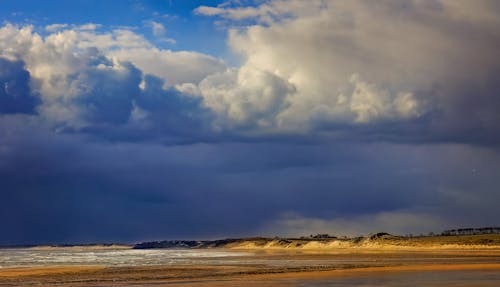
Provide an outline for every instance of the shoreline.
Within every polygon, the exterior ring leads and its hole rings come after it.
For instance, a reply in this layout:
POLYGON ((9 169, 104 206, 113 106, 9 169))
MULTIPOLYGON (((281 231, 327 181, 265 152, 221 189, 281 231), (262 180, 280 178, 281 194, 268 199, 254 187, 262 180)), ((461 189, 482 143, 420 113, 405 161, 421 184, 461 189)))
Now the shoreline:
MULTIPOLYGON (((242 263, 237 264, 225 258, 221 258, 219 263, 210 263, 134 266, 81 265, 55 265, 7 268, 0 269, 0 285, 17 286, 30 284, 36 282, 47 286, 55 284, 62 286, 75 286, 74 282, 79 282, 80 286, 125 286, 132 283, 138 285, 161 284, 192 284, 188 282, 197 282, 194 286, 209 286, 214 282, 226 282, 221 286, 231 286, 228 282, 241 282, 320 279, 341 276, 357 276, 363 274, 414 272, 489 271, 500 271, 500 249, 493 250, 463 249, 423 250, 408 252, 400 250, 382 250, 372 249, 367 252, 356 250, 339 250, 335 253, 325 252, 318 250, 311 252, 299 252, 291 250, 268 250, 254 249, 252 255, 239 257, 242 263), (284 264, 274 265, 277 261, 284 264)), ((216 250, 232 250, 222 248, 216 250)))

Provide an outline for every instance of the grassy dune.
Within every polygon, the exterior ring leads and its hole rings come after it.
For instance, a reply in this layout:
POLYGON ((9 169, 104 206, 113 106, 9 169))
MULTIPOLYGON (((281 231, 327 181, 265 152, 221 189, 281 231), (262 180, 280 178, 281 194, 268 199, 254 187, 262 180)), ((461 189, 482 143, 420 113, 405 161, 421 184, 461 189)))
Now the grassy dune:
POLYGON ((357 249, 442 249, 465 248, 482 248, 493 249, 500 248, 500 234, 476 235, 446 236, 431 236, 409 237, 396 236, 384 233, 380 233, 371 236, 346 239, 332 238, 313 239, 311 238, 264 238, 242 239, 236 240, 229 242, 222 247, 233 249, 301 249, 305 250, 324 249, 340 249, 344 248, 357 249))

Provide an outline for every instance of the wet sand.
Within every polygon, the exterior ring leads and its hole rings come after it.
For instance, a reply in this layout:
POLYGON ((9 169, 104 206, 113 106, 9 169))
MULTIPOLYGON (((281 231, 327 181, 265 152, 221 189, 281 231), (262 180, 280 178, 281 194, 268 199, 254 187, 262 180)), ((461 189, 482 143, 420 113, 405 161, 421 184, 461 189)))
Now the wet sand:
POLYGON ((106 266, 52 266, 0 269, 0 286, 175 286, 197 286, 202 287, 229 286, 353 286, 370 284, 370 286, 407 286, 410 281, 415 286, 500 286, 500 250, 474 250, 394 252, 378 252, 374 250, 362 252, 350 252, 345 249, 337 252, 324 253, 320 252, 262 252, 256 251, 254 255, 239 258, 223 259, 217 264, 177 265, 116 267, 106 266))

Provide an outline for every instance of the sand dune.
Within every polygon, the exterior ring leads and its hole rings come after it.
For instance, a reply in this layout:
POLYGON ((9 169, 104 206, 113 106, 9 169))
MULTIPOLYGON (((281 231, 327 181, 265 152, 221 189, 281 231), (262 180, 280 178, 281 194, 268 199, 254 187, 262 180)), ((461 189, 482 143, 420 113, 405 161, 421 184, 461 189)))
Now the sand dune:
POLYGON ((361 249, 390 250, 421 250, 472 249, 500 249, 500 234, 457 236, 408 237, 404 237, 387 234, 379 234, 367 237, 363 237, 351 239, 340 239, 336 238, 314 239, 307 238, 291 239, 268 239, 264 238, 250 239, 241 239, 224 245, 224 247, 232 249, 242 249, 247 250, 260 249, 279 250, 286 249, 309 250, 329 250, 348 249, 352 250, 361 249))

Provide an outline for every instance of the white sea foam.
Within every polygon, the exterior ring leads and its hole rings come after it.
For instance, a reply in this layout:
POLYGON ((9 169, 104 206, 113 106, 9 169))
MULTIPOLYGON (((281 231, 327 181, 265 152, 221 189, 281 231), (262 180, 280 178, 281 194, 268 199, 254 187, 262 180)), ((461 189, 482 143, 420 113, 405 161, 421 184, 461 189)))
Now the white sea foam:
POLYGON ((215 263, 222 258, 250 255, 247 253, 225 251, 201 250, 170 250, 166 249, 138 250, 129 249, 125 250, 94 250, 90 251, 86 250, 58 249, 44 250, 22 249, 4 249, 0 251, 0 268, 28 266, 67 265, 96 265, 119 266, 137 266, 175 264, 192 264, 215 263))

